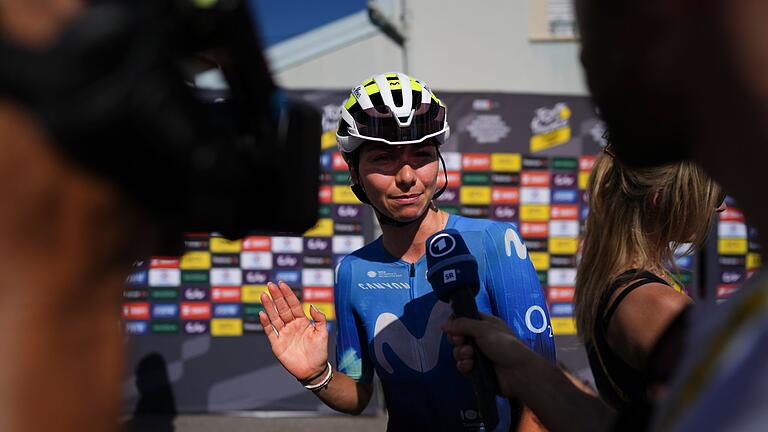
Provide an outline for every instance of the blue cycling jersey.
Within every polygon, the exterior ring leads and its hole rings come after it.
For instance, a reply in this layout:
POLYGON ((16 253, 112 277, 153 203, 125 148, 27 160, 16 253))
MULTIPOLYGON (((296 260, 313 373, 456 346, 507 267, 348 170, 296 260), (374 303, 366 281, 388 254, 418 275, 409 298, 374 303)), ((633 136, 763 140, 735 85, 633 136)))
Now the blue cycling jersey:
MULTIPOLYGON (((452 431, 478 430, 481 426, 478 416, 476 398, 470 381, 458 372, 452 354, 452 346, 439 326, 452 313, 449 304, 439 301, 426 277, 427 267, 425 256, 413 264, 392 257, 385 249, 380 238, 342 259, 338 267, 335 291, 337 326, 337 369, 360 383, 371 383, 374 369, 382 384, 389 416, 388 430, 429 430, 452 431)), ((450 215, 446 227, 458 230, 478 262, 480 289, 476 299, 479 311, 501 317, 525 345, 551 360, 555 361, 555 351, 549 317, 540 283, 514 224, 450 215)), ((509 430, 510 408, 506 399, 498 398, 500 423, 497 430, 509 430)))

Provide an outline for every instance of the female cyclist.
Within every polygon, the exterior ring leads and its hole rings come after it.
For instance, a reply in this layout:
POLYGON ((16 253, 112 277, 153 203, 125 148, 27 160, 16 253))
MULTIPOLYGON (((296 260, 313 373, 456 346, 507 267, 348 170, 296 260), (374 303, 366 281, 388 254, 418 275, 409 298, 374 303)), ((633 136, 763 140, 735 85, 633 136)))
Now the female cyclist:
MULTIPOLYGON (((401 73, 380 74, 355 87, 343 107, 337 137, 340 151, 348 163, 354 194, 374 209, 382 228, 383 236, 344 258, 337 268, 335 291, 337 326, 336 352, 337 370, 332 370, 328 358, 326 317, 314 308, 310 308, 313 324, 303 314, 298 300, 285 283, 269 284, 271 299, 265 294, 261 297, 266 310, 260 316, 275 355, 285 368, 330 407, 345 413, 359 414, 370 401, 374 371, 382 383, 389 417, 388 430, 478 430, 483 427, 471 383, 455 369, 450 345, 439 326, 452 313, 448 304, 439 301, 426 277, 425 241, 430 235, 447 228, 458 229, 478 262, 481 287, 476 299, 480 311, 500 317, 528 347, 553 362, 554 348, 544 297, 535 272, 513 224, 460 217, 438 210, 433 201, 445 187, 439 188, 440 150, 449 133, 445 106, 424 83, 401 73)), ((497 430, 507 430, 521 415, 504 399, 498 398, 500 423, 497 430)))

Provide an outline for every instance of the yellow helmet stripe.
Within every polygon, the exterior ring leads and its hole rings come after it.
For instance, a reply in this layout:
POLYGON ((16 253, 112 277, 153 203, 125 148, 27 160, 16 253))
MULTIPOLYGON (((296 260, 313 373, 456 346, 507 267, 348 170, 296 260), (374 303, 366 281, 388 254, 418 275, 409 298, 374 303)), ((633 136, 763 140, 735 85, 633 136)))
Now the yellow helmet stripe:
POLYGON ((364 89, 365 87, 366 92, 369 96, 380 92, 380 90, 378 86, 374 81, 372 84, 365 85, 364 89))
POLYGON ((345 102, 344 107, 344 108, 348 110, 356 103, 357 103, 357 100, 352 93, 350 95, 349 99, 345 102))

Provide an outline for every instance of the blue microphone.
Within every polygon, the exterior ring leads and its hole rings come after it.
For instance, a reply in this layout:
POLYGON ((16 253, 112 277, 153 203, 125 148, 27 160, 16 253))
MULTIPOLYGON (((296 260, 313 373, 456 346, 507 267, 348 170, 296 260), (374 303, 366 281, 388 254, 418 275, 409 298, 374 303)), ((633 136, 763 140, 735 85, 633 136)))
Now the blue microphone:
MULTIPOLYGON (((447 229, 431 235, 427 241, 427 262, 428 270, 427 277, 438 297, 442 301, 450 303, 455 316, 479 320, 480 316, 475 299, 480 287, 477 261, 471 253, 458 231, 454 229, 447 229)), ((467 342, 474 348, 474 368, 471 374, 477 397, 479 408, 486 430, 491 431, 495 429, 499 421, 495 395, 500 391, 493 365, 481 352, 473 339, 469 338, 467 342)))

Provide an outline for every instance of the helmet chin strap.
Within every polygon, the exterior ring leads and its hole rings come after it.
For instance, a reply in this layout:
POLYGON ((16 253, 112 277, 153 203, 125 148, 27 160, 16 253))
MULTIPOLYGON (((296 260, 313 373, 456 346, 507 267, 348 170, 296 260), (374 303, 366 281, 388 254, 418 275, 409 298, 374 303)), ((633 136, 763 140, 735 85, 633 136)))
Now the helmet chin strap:
MULTIPOLYGON (((406 222, 400 221, 397 220, 388 216, 379 210, 370 200, 365 192, 359 177, 359 173, 355 169, 357 180, 351 187, 352 190, 356 197, 362 202, 371 206, 375 211, 380 224, 398 227, 404 227, 412 224, 421 221, 430 208, 436 208, 432 201, 423 213, 414 219, 406 222)), ((448 181, 447 174, 447 169, 443 158, 440 152, 437 143, 436 148, 439 160, 443 167, 445 181, 443 186, 433 195, 432 200, 436 199, 443 194, 447 186, 448 181)))

